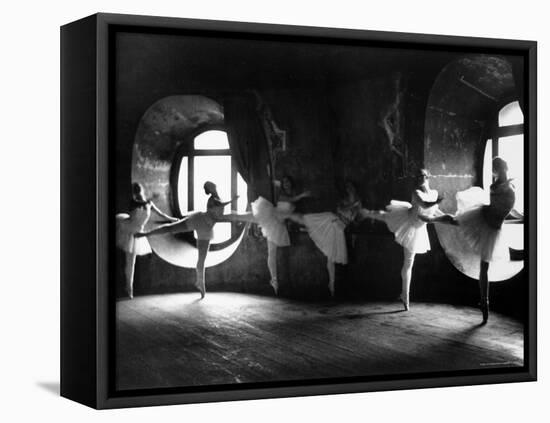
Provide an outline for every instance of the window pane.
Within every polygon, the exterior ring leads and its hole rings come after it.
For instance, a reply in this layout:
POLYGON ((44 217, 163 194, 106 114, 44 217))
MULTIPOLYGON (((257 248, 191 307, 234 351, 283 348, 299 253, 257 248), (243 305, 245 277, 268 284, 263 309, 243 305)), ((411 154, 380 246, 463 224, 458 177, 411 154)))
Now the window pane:
POLYGON ((239 197, 237 203, 237 211, 240 212, 244 212, 246 211, 247 203, 247 186, 244 180, 238 172, 237 175, 237 195, 239 195, 239 197))
MULTIPOLYGON (((210 181, 216 184, 219 196, 224 201, 230 200, 231 194, 231 156, 226 155, 222 156, 194 156, 194 209, 198 211, 206 211, 208 197, 204 191, 203 186, 206 181, 210 181)), ((221 223, 217 223, 214 227, 214 243, 222 242, 231 238, 231 224, 221 223)))
POLYGON ((499 139, 499 156, 503 158, 508 164, 508 176, 514 180, 512 182, 516 189, 516 198, 515 209, 523 213, 524 209, 524 182, 523 178, 524 174, 524 143, 523 134, 500 138, 499 139))
POLYGON ((200 150, 223 149, 229 149, 229 144, 226 132, 218 130, 210 130, 200 134, 194 138, 194 148, 200 150))
POLYGON ((225 222, 221 222, 223 223, 216 223, 214 227, 214 237, 212 241, 211 242, 215 244, 216 243, 220 243, 229 240, 231 237, 231 223, 225 222))
POLYGON ((503 126, 514 125, 523 123, 523 114, 520 107, 518 102, 516 101, 511 103, 510 103, 502 108, 499 113, 499 126, 503 126))
POLYGON ((178 178, 178 200, 180 212, 183 215, 188 212, 188 157, 183 157, 181 162, 180 167, 178 178))

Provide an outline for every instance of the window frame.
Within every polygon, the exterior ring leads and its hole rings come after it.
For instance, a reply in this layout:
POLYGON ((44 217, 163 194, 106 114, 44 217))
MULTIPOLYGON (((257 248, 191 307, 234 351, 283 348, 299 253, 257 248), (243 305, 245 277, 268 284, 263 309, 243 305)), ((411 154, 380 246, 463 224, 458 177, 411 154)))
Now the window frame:
MULTIPOLYGON (((519 98, 515 96, 510 96, 504 98, 498 102, 495 108, 495 112, 491 114, 489 119, 490 125, 486 138, 485 136, 481 156, 481 165, 478 180, 480 181, 479 185, 485 189, 489 189, 489 187, 485 187, 483 181, 484 169, 485 165, 484 161, 485 147, 490 139, 491 142, 492 152, 491 160, 499 155, 499 139, 502 138, 515 135, 523 135, 524 142, 525 144, 525 134, 524 130, 525 120, 525 115, 523 110, 521 110, 524 117, 524 122, 521 124, 508 125, 502 126, 499 125, 499 115, 502 109, 513 102, 519 102, 519 98)), ((511 254, 523 254, 523 250, 516 250, 510 247, 511 254)), ((519 224, 524 225, 524 223, 520 223, 519 224)))
MULTIPOLYGON (((182 161, 184 157, 188 157, 187 186, 187 198, 188 210, 194 210, 194 158, 200 156, 230 156, 231 160, 231 175, 230 188, 232 201, 229 206, 233 209, 236 205, 236 200, 232 199, 238 194, 237 177, 238 173, 235 161, 230 148, 224 149, 194 149, 194 141, 196 137, 206 132, 216 130, 225 132, 227 135, 227 130, 224 124, 205 124, 198 127, 183 137, 182 141, 173 158, 170 177, 172 208, 176 217, 183 218, 180 207, 179 194, 179 177, 182 161)), ((219 243, 210 243, 210 250, 220 250, 225 248, 233 243, 240 237, 245 225, 243 222, 227 222, 231 224, 231 235, 229 239, 219 243)), ((197 245, 197 240, 193 232, 176 234, 177 237, 197 245)))
POLYGON ((490 133, 488 139, 491 139, 492 143, 492 158, 499 156, 499 139, 502 138, 515 135, 524 135, 524 123, 520 124, 501 126, 499 124, 499 115, 502 109, 513 102, 519 102, 518 97, 507 97, 498 103, 496 110, 492 117, 490 133))

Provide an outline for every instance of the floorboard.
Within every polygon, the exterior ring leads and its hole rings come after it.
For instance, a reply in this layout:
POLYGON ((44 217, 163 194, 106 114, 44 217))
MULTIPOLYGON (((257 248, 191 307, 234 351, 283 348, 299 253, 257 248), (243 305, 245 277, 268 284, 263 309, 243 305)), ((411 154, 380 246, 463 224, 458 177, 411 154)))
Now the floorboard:
POLYGON ((409 312, 402 312, 398 303, 302 302, 279 298, 246 294, 213 292, 200 301, 197 294, 188 293, 145 296, 117 302, 116 347, 116 385, 119 390, 326 378, 474 369, 523 365, 523 324, 513 319, 492 312, 488 325, 480 326, 480 312, 473 308, 431 303, 413 303, 409 312))

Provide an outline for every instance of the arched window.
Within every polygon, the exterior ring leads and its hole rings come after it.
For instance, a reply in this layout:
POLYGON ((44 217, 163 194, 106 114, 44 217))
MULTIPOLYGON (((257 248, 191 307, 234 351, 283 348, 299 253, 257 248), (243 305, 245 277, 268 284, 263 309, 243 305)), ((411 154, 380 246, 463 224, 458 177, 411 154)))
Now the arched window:
POLYGON ((516 198, 515 209, 523 213, 524 209, 524 147, 523 124, 523 114, 518 102, 514 101, 501 108, 496 118, 492 136, 487 142, 485 152, 483 171, 483 185, 486 189, 492 184, 492 158, 499 156, 503 158, 508 164, 509 170, 509 178, 513 178, 513 183, 516 189, 516 198))
MULTIPOLYGON (((184 216, 192 211, 206 211, 208 197, 204 191, 203 186, 206 181, 212 181, 217 185, 218 193, 223 201, 227 201, 239 194, 238 200, 227 206, 226 212, 230 209, 240 212, 246 211, 247 205, 247 185, 238 172, 232 159, 226 132, 221 129, 209 128, 196 134, 187 143, 178 158, 179 162, 179 171, 177 177, 176 204, 181 215, 184 216)), ((214 238, 211 245, 222 244, 238 235, 237 224, 222 222, 214 225, 214 238)))
MULTIPOLYGON (((498 156, 504 159, 508 164, 508 177, 511 178, 516 190, 516 199, 514 208, 522 214, 524 211, 524 153, 523 114, 517 101, 513 101, 503 106, 495 117, 491 138, 487 140, 485 151, 483 166, 483 188, 488 189, 492 182, 492 159, 498 156)), ((512 249, 519 250, 523 250, 524 246, 523 237, 523 233, 524 229, 522 224, 518 225, 505 225, 503 235, 512 249)))

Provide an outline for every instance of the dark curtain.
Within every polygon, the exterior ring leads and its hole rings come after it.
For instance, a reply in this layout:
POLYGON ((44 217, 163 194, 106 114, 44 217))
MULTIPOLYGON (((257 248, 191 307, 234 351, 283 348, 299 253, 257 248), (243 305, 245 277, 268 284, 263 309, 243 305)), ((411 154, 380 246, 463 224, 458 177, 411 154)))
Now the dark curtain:
POLYGON ((248 200, 253 202, 259 195, 273 202, 272 184, 270 175, 272 166, 268 150, 268 146, 258 112, 255 97, 251 95, 239 95, 226 98, 224 102, 224 113, 225 125, 232 154, 239 172, 248 186, 248 200))
POLYGON ((524 74, 524 58, 520 56, 512 57, 508 60, 512 63, 512 70, 515 86, 516 91, 518 98, 518 102, 523 113, 524 111, 525 83, 524 74))

